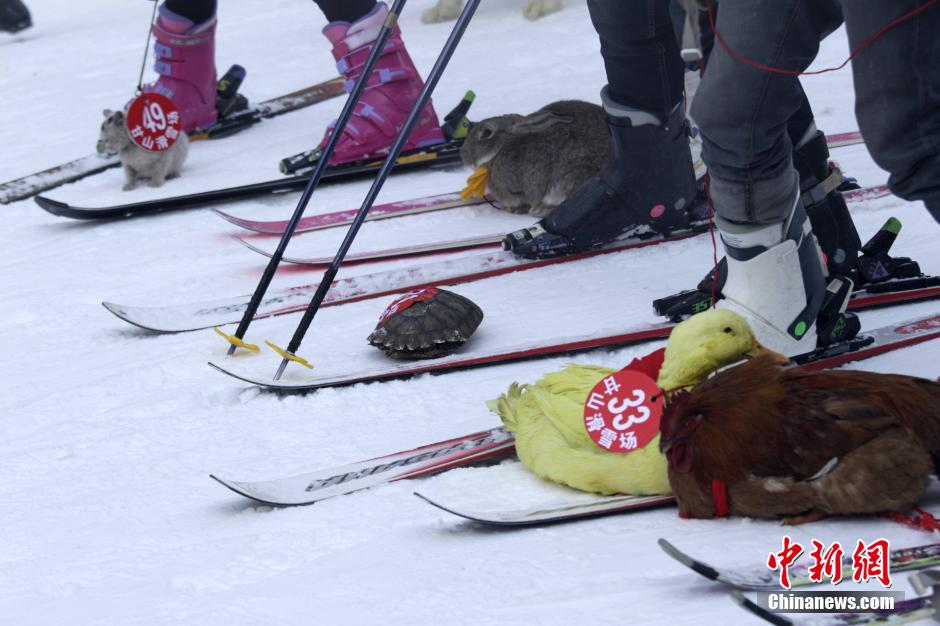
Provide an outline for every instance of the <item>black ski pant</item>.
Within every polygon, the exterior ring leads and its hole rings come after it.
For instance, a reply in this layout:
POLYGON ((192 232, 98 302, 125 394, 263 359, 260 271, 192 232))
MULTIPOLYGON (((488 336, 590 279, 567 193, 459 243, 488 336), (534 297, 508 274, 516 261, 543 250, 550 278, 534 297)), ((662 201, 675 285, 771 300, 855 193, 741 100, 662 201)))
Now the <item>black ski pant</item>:
MULTIPOLYGON (((721 45, 715 45, 691 112, 703 135, 703 158, 710 171, 712 200, 722 218, 745 223, 769 223, 785 220, 792 209, 798 184, 791 158, 792 143, 787 128, 789 120, 801 109, 805 98, 798 77, 758 69, 732 57, 721 45)), ((934 7, 888 32, 853 61, 857 119, 873 159, 891 174, 889 184, 894 193, 907 200, 924 200, 934 212, 940 212, 940 74, 935 68, 940 67, 940 7, 934 7)), ((735 53, 764 65, 804 71, 816 56, 820 41, 842 24, 844 16, 852 50, 887 24, 927 1, 923 0, 812 0, 722 0, 716 27, 735 53)))
MULTIPOLYGON (((328 22, 342 21, 353 22, 369 13, 376 4, 376 0, 314 0, 323 12, 328 22)), ((173 12, 186 18, 197 24, 203 22, 213 16, 216 12, 217 0, 165 0, 166 7, 173 12)))
MULTIPOLYGON (((680 56, 679 43, 683 13, 676 0, 588 0, 588 6, 594 27, 599 36, 609 85, 609 94, 619 103, 655 114, 665 119, 683 97, 685 65, 680 56)), ((800 108, 790 117, 788 130, 795 145, 802 139, 813 124, 814 118, 809 102, 803 93, 800 108)), ((702 28, 707 66, 711 45, 711 29, 707 27, 707 14, 700 12, 699 19, 706 21, 702 28)), ((717 13, 718 2, 713 0, 713 6, 717 13)))

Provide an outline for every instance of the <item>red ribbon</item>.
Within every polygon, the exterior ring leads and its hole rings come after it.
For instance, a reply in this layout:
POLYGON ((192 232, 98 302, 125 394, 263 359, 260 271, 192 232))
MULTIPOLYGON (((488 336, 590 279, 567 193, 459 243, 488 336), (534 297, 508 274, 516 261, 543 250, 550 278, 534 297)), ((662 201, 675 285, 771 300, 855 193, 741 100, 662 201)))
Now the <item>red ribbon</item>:
POLYGON ((729 512, 727 485, 723 480, 717 479, 712 479, 712 496, 716 511, 716 517, 727 517, 729 512))

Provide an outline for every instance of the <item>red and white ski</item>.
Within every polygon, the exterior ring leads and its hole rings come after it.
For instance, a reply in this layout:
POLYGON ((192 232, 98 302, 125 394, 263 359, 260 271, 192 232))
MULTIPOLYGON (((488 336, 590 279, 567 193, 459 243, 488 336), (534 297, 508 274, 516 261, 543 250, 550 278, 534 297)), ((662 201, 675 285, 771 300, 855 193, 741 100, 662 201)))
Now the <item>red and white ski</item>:
MULTIPOLYGON (((456 192, 372 206, 365 221, 372 221, 480 204, 486 201, 479 198, 462 199, 460 192, 456 192)), ((346 225, 350 224, 358 211, 354 209, 303 217, 295 230, 295 234, 346 225)), ((233 224, 250 231, 259 233, 281 235, 287 227, 288 220, 265 221, 240 218, 218 209, 212 209, 216 214, 233 224)))
MULTIPOLYGON (((392 260, 481 248, 498 248, 502 239, 506 236, 504 232, 494 234, 414 245, 350 254, 345 257, 344 264, 350 264, 392 260)), ((879 186, 854 190, 842 194, 848 203, 874 199, 890 194, 886 186, 879 186)), ((313 257, 283 257, 283 262, 320 268, 330 265, 333 255, 313 257)), ((273 253, 236 236, 234 239, 254 252, 270 258, 273 253)), ((689 235, 687 230, 674 235, 657 239, 657 241, 669 241, 689 235)), ((694 224, 693 232, 706 232, 707 224, 694 224)))
MULTIPOLYGON (((695 232, 688 232, 681 235, 646 240, 632 239, 616 242, 604 248, 583 253, 549 259, 533 260, 522 259, 504 251, 490 251, 474 255, 411 267, 368 274, 334 281, 322 306, 332 306, 379 297, 430 286, 454 285, 529 269, 570 262, 601 255, 674 241, 693 236, 695 232)), ((239 321, 250 300, 250 295, 178 305, 145 307, 105 302, 101 303, 107 310, 128 323, 152 331, 164 333, 180 332, 203 329, 239 321)), ((309 284, 278 291, 271 290, 261 302, 254 319, 258 319, 303 311, 317 288, 318 284, 309 284)))
MULTIPOLYGON (((521 259, 507 252, 495 251, 421 265, 336 280, 327 294, 323 306, 334 306, 391 295, 415 289, 434 286, 456 285, 521 271, 581 260, 595 256, 628 250, 693 236, 693 232, 679 237, 644 241, 626 240, 601 249, 569 256, 538 260, 521 259)), ((150 307, 103 302, 104 307, 119 318, 135 326, 158 333, 170 333, 192 331, 239 322, 251 296, 246 295, 192 303, 150 307)), ((268 293, 262 301, 254 318, 258 319, 300 312, 306 308, 318 285, 310 284, 268 293)), ((920 288, 888 293, 866 300, 868 304, 881 305, 940 297, 940 281, 933 279, 933 283, 920 288)))
MULTIPOLYGON (((482 204, 489 201, 479 198, 462 199, 460 192, 455 192, 373 206, 368 213, 367 221, 377 220, 482 204)), ((294 234, 341 226, 349 225, 356 214, 356 209, 308 216, 301 219, 294 234)), ((277 220, 269 221, 241 218, 217 209, 212 209, 222 218, 240 227, 253 232, 279 235, 283 234, 288 224, 288 220, 277 220)), ((827 135, 829 148, 835 148, 859 144, 863 141, 858 131, 827 135)), ((851 201, 854 192, 846 192, 847 201, 851 201)), ((872 190, 882 189, 887 194, 885 187, 872 188, 872 190)))
MULTIPOLYGON (((345 466, 278 479, 259 481, 235 481, 212 476, 216 480, 241 495, 266 504, 286 506, 312 504, 320 500, 401 479, 423 476, 459 466, 512 453, 514 449, 513 433, 501 427, 345 466)), ((484 523, 508 525, 521 525, 558 521, 667 504, 673 499, 669 496, 640 497, 630 496, 582 498, 570 504, 533 510, 503 511, 468 510, 420 497, 446 511, 484 523)), ((813 369, 832 367, 868 358, 907 346, 940 337, 940 314, 870 331, 865 335, 871 339, 863 347, 851 352, 827 355, 800 367, 813 369)))
POLYGON ((214 479, 238 494, 265 504, 280 506, 308 505, 333 496, 342 495, 388 482, 422 476, 508 454, 514 450, 514 436, 503 427, 489 430, 396 453, 345 466, 268 481, 253 482, 233 481, 210 475, 214 479))
MULTIPOLYGON (((613 349, 668 337, 675 324, 661 323, 642 326, 613 335, 584 335, 488 349, 474 349, 472 343, 465 345, 457 353, 441 358, 417 362, 392 362, 373 351, 364 349, 360 359, 365 364, 360 370, 335 374, 309 375, 306 370, 291 367, 279 381, 269 377, 273 370, 268 362, 262 363, 252 360, 252 366, 239 365, 233 360, 208 364, 222 373, 247 383, 278 391, 307 391, 324 388, 410 377, 426 373, 441 373, 546 357, 550 357, 599 349, 613 349)), ((863 347, 864 351, 845 351, 820 360, 827 367, 855 360, 858 354, 871 355, 871 351, 887 345, 882 351, 891 350, 931 339, 940 335, 940 315, 916 321, 920 326, 911 330, 913 322, 866 332, 864 336, 872 340, 872 347, 863 347)), ((898 303, 897 294, 866 295, 853 298, 851 309, 855 309, 888 304, 893 298, 898 303)), ((936 298, 940 293, 940 287, 929 289, 936 298)), ((852 340, 857 344, 861 337, 852 340)))

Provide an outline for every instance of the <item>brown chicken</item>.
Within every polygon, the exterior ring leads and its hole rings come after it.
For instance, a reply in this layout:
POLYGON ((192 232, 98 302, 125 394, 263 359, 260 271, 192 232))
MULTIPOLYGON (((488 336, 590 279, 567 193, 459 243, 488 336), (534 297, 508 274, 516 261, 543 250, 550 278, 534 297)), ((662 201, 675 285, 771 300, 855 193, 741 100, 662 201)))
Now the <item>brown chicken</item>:
POLYGON ((683 517, 708 518, 724 513, 740 516, 784 519, 788 523, 801 523, 832 515, 862 514, 909 509, 923 493, 934 470, 932 454, 940 451, 940 384, 914 377, 853 371, 806 372, 782 368, 771 356, 763 355, 712 377, 690 392, 674 395, 663 418, 661 448, 668 460, 670 482, 683 517))

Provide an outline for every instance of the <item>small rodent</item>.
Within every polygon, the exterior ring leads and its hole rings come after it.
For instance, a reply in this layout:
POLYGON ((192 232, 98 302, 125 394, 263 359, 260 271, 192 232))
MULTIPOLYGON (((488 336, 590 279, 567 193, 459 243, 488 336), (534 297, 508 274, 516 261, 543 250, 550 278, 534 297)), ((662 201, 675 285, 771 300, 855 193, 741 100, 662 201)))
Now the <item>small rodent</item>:
POLYGON ((485 165, 489 169, 488 192, 500 208, 515 213, 528 213, 537 217, 545 217, 567 198, 570 193, 601 170, 613 155, 610 136, 603 107, 586 102, 569 100, 552 103, 527 116, 511 114, 485 119, 472 125, 461 151, 461 157, 465 165, 477 168, 485 165))
POLYGON ((120 111, 112 111, 107 109, 102 112, 106 120, 102 123, 98 148, 106 153, 119 153, 125 176, 125 183, 123 187, 124 191, 133 190, 141 179, 148 179, 149 187, 161 187, 166 179, 179 176, 188 152, 188 137, 182 132, 176 142, 167 150, 160 152, 150 152, 137 145, 131 138, 127 130, 124 113, 120 111))

